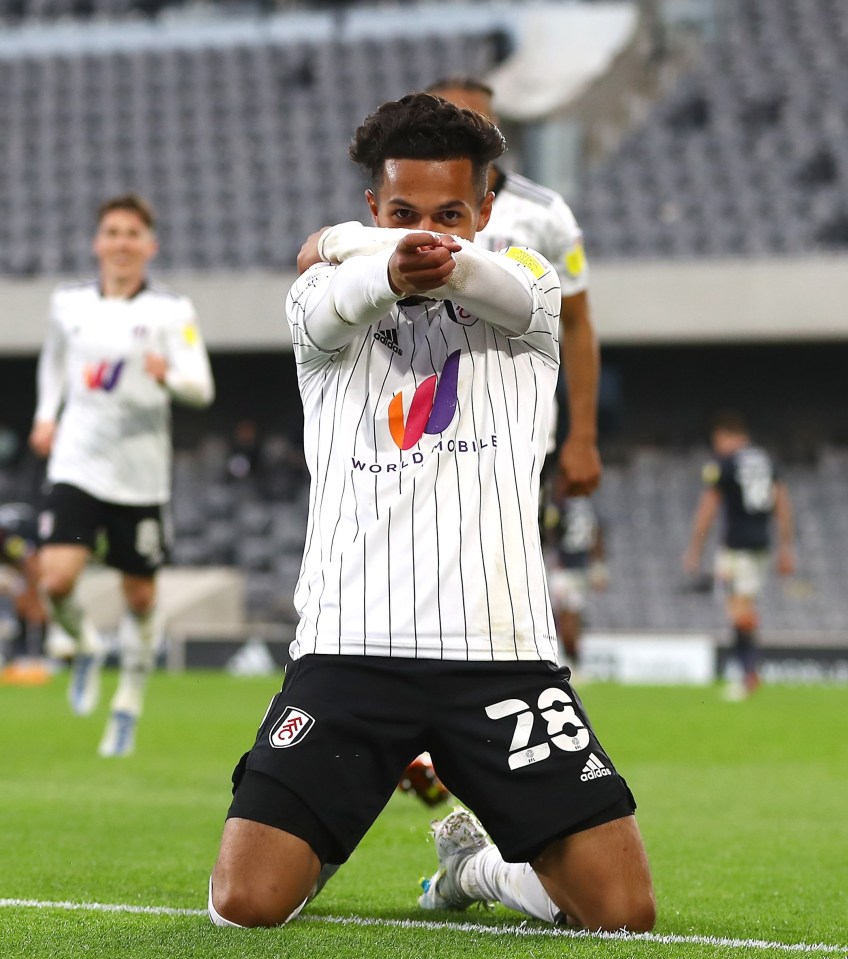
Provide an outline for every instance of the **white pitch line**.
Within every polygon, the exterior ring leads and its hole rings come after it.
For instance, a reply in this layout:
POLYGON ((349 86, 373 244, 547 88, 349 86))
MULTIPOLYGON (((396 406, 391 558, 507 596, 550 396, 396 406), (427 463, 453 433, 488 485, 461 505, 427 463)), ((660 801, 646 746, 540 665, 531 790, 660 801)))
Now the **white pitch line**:
MULTIPOLYGON (((848 957, 848 946, 820 943, 786 943, 753 939, 739 939, 709 936, 618 932, 593 932, 552 927, 546 928, 529 927, 524 923, 517 925, 486 925, 467 922, 444 922, 421 920, 398 920, 350 916, 346 917, 314 915, 303 915, 297 922, 311 921, 343 926, 376 927, 434 931, 472 932, 476 934, 524 937, 537 937, 639 942, 666 944, 719 946, 728 948, 782 951, 792 953, 841 953, 848 957)), ((206 909, 182 908, 89 902, 51 901, 6 898, 0 900, 0 908, 7 907, 175 916, 206 917, 206 909)))
POLYGON ((432 930, 446 929, 451 931, 472 932, 476 934, 509 935, 521 937, 539 937, 659 943, 664 944, 692 944, 763 950, 768 949, 805 953, 844 953, 848 958, 848 947, 829 944, 784 943, 750 939, 745 940, 710 936, 687 936, 668 934, 588 931, 558 928, 542 928, 528 927, 523 923, 516 926, 489 926, 472 923, 440 922, 417 920, 393 920, 358 917, 311 916, 305 915, 301 919, 345 925, 393 927, 432 930))
POLYGON ((112 904, 91 902, 51 901, 6 898, 0 900, 0 908, 5 907, 31 908, 38 909, 54 909, 70 911, 90 911, 112 913, 126 913, 177 916, 206 916, 208 911, 200 909, 177 908, 160 906, 149 906, 126 904, 112 904))

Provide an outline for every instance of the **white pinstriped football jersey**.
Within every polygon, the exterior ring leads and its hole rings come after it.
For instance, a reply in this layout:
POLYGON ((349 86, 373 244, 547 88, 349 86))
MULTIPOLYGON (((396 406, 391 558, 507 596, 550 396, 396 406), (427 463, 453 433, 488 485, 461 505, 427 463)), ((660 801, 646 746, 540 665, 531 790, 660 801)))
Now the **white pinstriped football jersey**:
POLYGON ((487 249, 495 251, 511 246, 527 246, 541 253, 558 271, 563 298, 586 291, 588 284, 588 270, 583 247, 583 234, 570 208, 558 193, 513 172, 504 172, 502 180, 497 189, 490 219, 485 228, 476 235, 475 242, 487 249))
MULTIPOLYGON (((336 267, 322 263, 303 274, 291 288, 287 302, 305 416, 305 451, 312 479, 305 551, 294 601, 301 617, 291 653, 296 658, 310 652, 458 660, 556 660, 555 629, 549 603, 537 521, 538 486, 558 369, 559 283, 550 265, 526 250, 512 250, 500 256, 476 250, 472 259, 491 262, 491 302, 499 302, 498 273, 530 295, 527 332, 511 338, 459 305, 462 299, 391 303, 377 323, 352 330, 346 346, 333 352, 319 349, 310 338, 310 321, 327 304, 336 267)), ((344 265, 366 272, 374 255, 351 258, 344 265)), ((371 273, 388 289, 385 256, 371 273)))
POLYGON ((39 361, 37 421, 60 419, 48 465, 48 480, 71 484, 104 501, 129 505, 165 504, 170 498, 171 448, 170 399, 202 407, 212 401, 214 389, 208 358, 198 329, 193 304, 186 298, 159 287, 146 286, 130 299, 102 297, 96 281, 60 286, 52 296, 47 334, 39 361), (146 353, 163 354, 169 363, 164 387, 143 370, 146 353))

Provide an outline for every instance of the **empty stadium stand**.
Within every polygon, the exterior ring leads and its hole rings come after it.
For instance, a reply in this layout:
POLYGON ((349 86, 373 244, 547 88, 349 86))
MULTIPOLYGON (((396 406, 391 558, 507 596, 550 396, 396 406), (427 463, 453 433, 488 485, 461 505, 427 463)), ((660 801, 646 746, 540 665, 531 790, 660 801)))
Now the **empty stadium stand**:
MULTIPOLYGON (((610 570, 610 589, 591 595, 588 616, 591 628, 604 630, 711 631, 723 638, 724 622, 721 601, 701 582, 691 582, 680 567, 700 486, 700 471, 709 454, 705 447, 674 451, 646 447, 632 451, 623 462, 607 465, 597 504, 604 527, 610 570)), ((293 477, 285 499, 264 499, 254 486, 222 482, 221 462, 214 453, 215 442, 197 451, 177 455, 173 504, 176 530, 175 563, 209 565, 230 561, 246 572, 248 613, 255 619, 286 619, 292 616, 292 591, 298 574, 305 532, 307 487, 305 477, 293 477)), ((848 449, 824 448, 813 464, 787 464, 781 471, 792 493, 796 516, 799 563, 798 575, 783 582, 773 575, 767 585, 763 606, 763 633, 792 633, 812 638, 821 634, 848 636, 848 613, 844 601, 844 571, 848 564, 848 495, 843 478, 848 474, 848 449)), ((705 550, 705 573, 709 566, 710 549, 705 550)))
MULTIPOLYGON (((338 32, 305 39, 278 21, 234 21, 214 35, 201 29, 158 35, 137 23, 155 8, 137 0, 0 0, 0 20, 19 22, 0 47, 0 274, 17 277, 89 273, 93 211, 104 196, 132 188, 150 197, 160 212, 158 268, 216 271, 291 267, 304 236, 325 223, 363 216, 362 183, 345 150, 357 123, 383 100, 401 95, 449 72, 484 74, 505 55, 505 35, 486 26, 375 40, 338 32), (80 17, 119 24, 120 32, 74 33, 80 17)), ((752 257, 848 251, 848 7, 843 0, 716 0, 719 28, 694 66, 600 164, 587 170, 573 203, 594 259, 752 257)), ((650 444, 631 430, 620 456, 609 458, 598 503, 607 530, 611 587, 590 599, 589 622, 594 629, 724 630, 720 602, 709 592, 685 579, 680 567, 705 450, 682 448, 697 429, 692 420, 710 407, 700 381, 685 373, 660 377, 654 362, 647 377, 630 383, 626 414, 638 406, 649 424, 671 394, 687 401, 665 415, 650 444)), ((212 437, 176 455, 174 476, 175 562, 178 566, 235 565, 246 573, 248 614, 257 621, 289 619, 306 525, 306 478, 278 455, 267 475, 233 483, 226 475, 227 443, 212 437)), ((848 636, 843 573, 848 564, 848 450, 825 443, 846 438, 839 405, 815 387, 821 360, 800 386, 783 374, 771 428, 810 444, 808 462, 788 465, 784 473, 796 503, 801 571, 787 584, 771 578, 763 607, 764 630, 848 636)), ((0 500, 28 499, 37 487, 38 469, 27 462, 17 469, 0 468, 0 500)), ((764 381, 776 379, 773 359, 758 357, 764 381)), ((752 380, 752 394, 766 389, 752 380)))
MULTIPOLYGON (((485 74, 505 53, 504 33, 484 28, 374 40, 344 35, 293 43, 282 26, 264 31, 255 25, 227 42, 202 38, 131 43, 131 32, 118 42, 110 33, 74 48, 71 39, 0 56, 0 273, 14 276, 87 270, 92 207, 106 194, 133 188, 151 197, 162 212, 160 267, 213 269, 291 265, 302 236, 321 224, 361 215, 361 183, 344 150, 357 122, 381 101, 410 91, 449 71, 485 74)), ((814 253, 848 249, 848 8, 839 0, 726 0, 718 4, 718 35, 704 45, 703 56, 608 157, 587 170, 574 205, 594 257, 696 257, 814 253)), ((79 0, 2 0, 6 14, 17 5, 33 20, 73 14, 87 7, 79 0)), ((89 5, 109 17, 131 12, 131 0, 92 0, 89 5)))
MULTIPOLYGON (((701 467, 709 455, 706 447, 683 448, 635 447, 607 459, 603 484, 595 499, 604 529, 611 583, 606 591, 590 594, 586 620, 590 629, 670 632, 705 631, 726 639, 721 599, 711 591, 707 577, 692 582, 682 571, 681 558, 687 543, 693 510, 699 494, 701 467)), ((176 536, 171 562, 178 567, 235 567, 244 574, 246 614, 249 621, 286 623, 295 620, 292 596, 299 571, 306 527, 308 479, 303 469, 272 470, 276 483, 270 487, 258 477, 237 481, 225 477, 226 442, 211 436, 195 449, 176 452, 172 512, 176 536)), ((782 582, 775 574, 768 580, 762 605, 764 642, 791 634, 801 645, 825 637, 843 644, 848 640, 848 608, 845 603, 845 570, 848 566, 848 447, 823 447, 810 462, 783 464, 782 473, 792 494, 796 518, 799 567, 796 575, 782 582)), ((0 469, 0 501, 27 498, 33 490, 26 469, 0 469)), ((272 455, 279 438, 269 436, 264 443, 272 455)), ((711 548, 705 549, 705 573, 709 572, 711 548)))
POLYGON ((461 65, 469 73, 485 73, 502 49, 502 37, 482 29, 459 33, 444 34, 410 36, 390 42, 333 40, 297 43, 253 33, 250 41, 201 46, 189 36, 179 43, 137 48, 116 43, 116 49, 0 56, 0 266, 0 273, 22 276, 86 271, 91 268, 90 241, 93 212, 103 197, 132 189, 150 198, 160 212, 158 269, 206 269, 291 266, 304 237, 324 224, 362 217, 364 184, 345 153, 357 124, 382 101, 400 96, 461 65))
POLYGON ((848 73, 848 6, 838 0, 726 0, 719 5, 719 35, 704 47, 702 59, 619 145, 615 152, 587 171, 573 206, 586 233, 588 247, 596 257, 651 257, 756 256, 841 251, 848 249, 848 73))

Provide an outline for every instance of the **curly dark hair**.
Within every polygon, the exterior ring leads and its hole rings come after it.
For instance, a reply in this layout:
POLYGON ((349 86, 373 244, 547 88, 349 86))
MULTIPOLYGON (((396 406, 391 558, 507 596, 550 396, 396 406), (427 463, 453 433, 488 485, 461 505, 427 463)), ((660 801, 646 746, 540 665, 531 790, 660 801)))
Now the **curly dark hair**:
POLYGON ((437 96, 426 93, 412 93, 398 100, 385 103, 372 113, 356 131, 349 148, 349 157, 370 174, 373 186, 380 185, 386 159, 446 160, 466 158, 471 160, 481 198, 485 195, 488 165, 505 151, 505 142, 500 130, 490 121, 473 111, 460 108, 437 96))

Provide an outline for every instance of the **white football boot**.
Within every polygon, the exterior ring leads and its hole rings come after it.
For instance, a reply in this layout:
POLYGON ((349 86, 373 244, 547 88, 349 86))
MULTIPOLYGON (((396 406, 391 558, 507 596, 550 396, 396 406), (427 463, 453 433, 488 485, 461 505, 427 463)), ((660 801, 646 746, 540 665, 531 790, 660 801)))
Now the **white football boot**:
POLYGON ((421 883, 423 891, 418 900, 420 907, 429 910, 463 910, 477 900, 467 894, 460 885, 460 875, 472 857, 492 843, 480 823, 469 811, 459 808, 440 821, 434 821, 431 826, 440 866, 435 874, 421 883))
POLYGON ((126 711, 112 711, 105 732, 98 749, 98 754, 105 758, 129 756, 135 751, 135 734, 138 717, 126 711))
POLYGON ((86 716, 91 714, 97 706, 100 695, 100 682, 101 672, 104 656, 102 652, 80 652, 74 657, 71 673, 70 683, 68 689, 68 698, 72 711, 79 716, 86 716))

